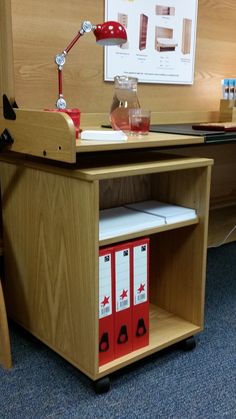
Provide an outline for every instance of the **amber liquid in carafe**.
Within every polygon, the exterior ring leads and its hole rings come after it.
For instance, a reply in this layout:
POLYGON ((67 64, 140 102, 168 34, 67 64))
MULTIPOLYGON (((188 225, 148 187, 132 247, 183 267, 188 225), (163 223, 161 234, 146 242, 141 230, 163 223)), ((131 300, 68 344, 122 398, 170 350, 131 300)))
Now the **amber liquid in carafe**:
MULTIPOLYGON (((137 83, 135 82, 127 86, 127 81, 124 88, 121 80, 121 86, 119 86, 119 81, 115 80, 115 90, 111 107, 110 112, 110 120, 113 130, 122 130, 127 132, 130 131, 129 113, 129 109, 134 108, 140 108, 139 101, 137 95, 137 83)), ((125 81, 129 79, 124 77, 125 81)))

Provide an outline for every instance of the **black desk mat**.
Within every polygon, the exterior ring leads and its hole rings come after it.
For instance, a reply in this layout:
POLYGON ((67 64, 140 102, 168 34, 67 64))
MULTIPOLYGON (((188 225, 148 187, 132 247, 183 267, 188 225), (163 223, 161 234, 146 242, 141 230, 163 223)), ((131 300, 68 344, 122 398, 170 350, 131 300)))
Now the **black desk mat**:
POLYGON ((204 143, 217 143, 236 142, 236 132, 209 131, 205 130, 197 130, 192 128, 192 124, 151 124, 149 131, 152 132, 157 132, 177 134, 187 135, 200 136, 204 136, 204 143))

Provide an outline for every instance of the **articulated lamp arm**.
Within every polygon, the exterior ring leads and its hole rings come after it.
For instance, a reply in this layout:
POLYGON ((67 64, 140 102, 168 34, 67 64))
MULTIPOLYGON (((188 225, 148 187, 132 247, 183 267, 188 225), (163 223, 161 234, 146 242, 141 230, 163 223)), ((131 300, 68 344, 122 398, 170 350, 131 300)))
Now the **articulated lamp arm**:
POLYGON ((67 105, 63 95, 62 84, 62 73, 63 67, 66 61, 66 56, 79 39, 82 36, 86 33, 93 31, 96 38, 96 42, 101 45, 119 45, 125 43, 127 40, 127 36, 125 28, 119 23, 114 21, 105 22, 102 24, 94 25, 89 21, 84 21, 81 26, 81 28, 77 35, 76 35, 65 49, 60 53, 56 55, 55 60, 57 65, 58 73, 58 97, 56 103, 56 107, 61 110, 66 109, 67 105))
POLYGON ((62 73, 63 67, 66 61, 66 56, 68 53, 79 39, 80 37, 84 35, 84 33, 88 33, 96 29, 96 26, 94 26, 88 21, 84 21, 82 24, 81 28, 77 35, 76 35, 65 49, 60 53, 56 55, 55 59, 56 65, 57 63, 58 75, 58 98, 56 103, 56 107, 59 109, 66 109, 67 105, 63 95, 62 84, 62 73))

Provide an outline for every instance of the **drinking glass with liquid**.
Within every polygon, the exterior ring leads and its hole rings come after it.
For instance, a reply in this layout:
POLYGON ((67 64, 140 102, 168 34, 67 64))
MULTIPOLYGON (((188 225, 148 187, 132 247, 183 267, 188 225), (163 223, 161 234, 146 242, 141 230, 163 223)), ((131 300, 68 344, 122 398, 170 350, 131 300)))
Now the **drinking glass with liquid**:
POLYGON ((148 110, 143 109, 139 108, 140 109, 134 108, 136 109, 131 109, 129 110, 130 130, 130 135, 146 135, 149 133, 151 112, 148 110))

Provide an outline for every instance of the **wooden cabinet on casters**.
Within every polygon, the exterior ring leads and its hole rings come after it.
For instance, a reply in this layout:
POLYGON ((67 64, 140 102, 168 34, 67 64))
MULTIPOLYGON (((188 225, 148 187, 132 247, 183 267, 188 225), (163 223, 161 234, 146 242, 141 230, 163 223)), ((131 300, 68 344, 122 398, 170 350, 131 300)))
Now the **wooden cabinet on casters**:
POLYGON ((118 369, 195 334, 203 329, 205 277, 210 179, 212 160, 168 155, 150 151, 128 152, 122 155, 110 152, 109 158, 99 157, 86 159, 85 154, 81 162, 71 168, 66 165, 60 165, 27 159, 16 159, 2 156, 0 161, 4 235, 6 250, 5 266, 7 279, 5 293, 9 316, 95 381, 118 369), (150 236, 150 342, 148 346, 99 367, 98 362, 98 256, 100 247, 144 236, 150 236), (196 219, 158 227, 104 240, 99 240, 99 210, 150 199, 158 200, 196 209, 196 219))

